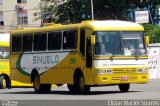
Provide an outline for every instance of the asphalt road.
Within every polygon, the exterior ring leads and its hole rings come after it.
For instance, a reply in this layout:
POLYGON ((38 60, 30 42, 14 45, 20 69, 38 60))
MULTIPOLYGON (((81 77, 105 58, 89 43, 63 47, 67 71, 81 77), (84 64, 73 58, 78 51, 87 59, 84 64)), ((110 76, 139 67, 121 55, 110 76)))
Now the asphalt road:
POLYGON ((90 106, 94 106, 101 105, 105 106, 110 105, 116 105, 114 106, 126 105, 123 101, 130 100, 134 101, 131 106, 140 105, 144 105, 146 106, 148 102, 150 106, 155 105, 160 105, 160 79, 154 79, 150 80, 148 84, 131 84, 129 92, 124 93, 120 92, 118 86, 110 86, 96 87, 92 87, 91 90, 90 94, 84 95, 79 95, 71 94, 68 90, 66 85, 64 85, 60 87, 52 87, 51 93, 47 94, 38 94, 34 93, 34 89, 32 88, 19 88, 5 89, 1 89, 0 92, 0 105, 5 106, 33 106, 55 106, 59 105, 64 106, 62 105, 69 106, 75 106, 73 105, 80 106, 86 106, 84 105, 90 106), (146 101, 148 100, 156 100, 153 102, 157 104, 154 104, 146 101), (144 104, 142 103, 144 102, 139 100, 144 100, 145 104, 144 104), (6 104, 8 103, 9 105, 6 104))

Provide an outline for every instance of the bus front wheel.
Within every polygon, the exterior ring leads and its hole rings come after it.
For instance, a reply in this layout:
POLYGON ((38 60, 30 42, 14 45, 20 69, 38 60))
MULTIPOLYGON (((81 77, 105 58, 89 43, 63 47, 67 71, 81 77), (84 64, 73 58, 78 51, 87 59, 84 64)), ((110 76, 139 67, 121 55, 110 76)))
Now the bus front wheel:
POLYGON ((85 80, 83 74, 80 74, 80 76, 79 74, 75 85, 77 89, 78 92, 76 93, 85 94, 86 94, 90 92, 90 86, 89 86, 85 84, 85 80))
POLYGON ((78 92, 75 85, 67 84, 68 88, 71 93, 75 93, 78 92))
POLYGON ((40 84, 40 78, 38 74, 35 74, 33 79, 33 83, 34 89, 36 93, 46 93, 50 92, 51 88, 51 84, 40 84))
POLYGON ((6 89, 7 88, 6 84, 7 86, 7 82, 4 76, 1 76, 0 79, 0 89, 6 89))
POLYGON ((128 92, 129 88, 130 88, 130 84, 120 84, 118 85, 121 92, 128 92))

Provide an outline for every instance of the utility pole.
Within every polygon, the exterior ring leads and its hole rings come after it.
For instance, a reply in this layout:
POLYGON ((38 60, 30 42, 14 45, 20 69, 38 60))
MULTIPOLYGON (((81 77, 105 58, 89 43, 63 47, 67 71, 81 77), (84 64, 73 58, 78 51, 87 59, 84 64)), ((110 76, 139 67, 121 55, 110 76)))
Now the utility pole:
POLYGON ((93 4, 93 0, 91 0, 91 10, 92 20, 94 20, 94 13, 93 4))

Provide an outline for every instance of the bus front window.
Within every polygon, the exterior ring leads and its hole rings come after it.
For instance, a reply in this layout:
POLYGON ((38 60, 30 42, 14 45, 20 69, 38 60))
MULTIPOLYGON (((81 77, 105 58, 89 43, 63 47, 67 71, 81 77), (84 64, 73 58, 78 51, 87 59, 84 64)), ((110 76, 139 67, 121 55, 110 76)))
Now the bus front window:
POLYGON ((119 31, 113 31, 111 32, 97 32, 95 33, 96 37, 95 53, 95 55, 109 55, 107 56, 116 55, 122 55, 123 53, 122 49, 121 48, 122 44, 121 46, 121 35, 119 31))
POLYGON ((95 50, 95 55, 102 55, 111 56, 115 55, 120 56, 140 56, 145 54, 146 52, 144 41, 144 37, 143 32, 139 31, 109 31, 111 32, 105 31, 107 32, 103 31, 102 32, 98 31, 100 32, 95 32, 96 39, 95 50))
POLYGON ((8 59, 9 57, 9 48, 7 47, 0 47, 0 59, 8 59))

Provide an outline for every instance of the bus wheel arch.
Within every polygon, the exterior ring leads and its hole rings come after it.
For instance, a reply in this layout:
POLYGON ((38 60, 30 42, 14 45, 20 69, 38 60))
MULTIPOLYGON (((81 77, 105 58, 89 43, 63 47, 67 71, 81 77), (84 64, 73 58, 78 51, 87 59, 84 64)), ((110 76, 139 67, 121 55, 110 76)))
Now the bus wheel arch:
POLYGON ((51 89, 51 84, 41 84, 40 79, 40 77, 38 71, 35 69, 34 69, 31 74, 31 81, 33 84, 34 89, 36 93, 49 93, 51 89))
POLYGON ((6 88, 10 89, 11 87, 11 81, 10 77, 6 74, 1 74, 0 77, 0 89, 6 89, 6 88))
POLYGON ((69 90, 73 93, 76 93, 85 94, 90 92, 90 86, 89 86, 85 84, 85 80, 83 72, 82 73, 81 69, 76 69, 73 75, 73 85, 68 85, 69 90))

